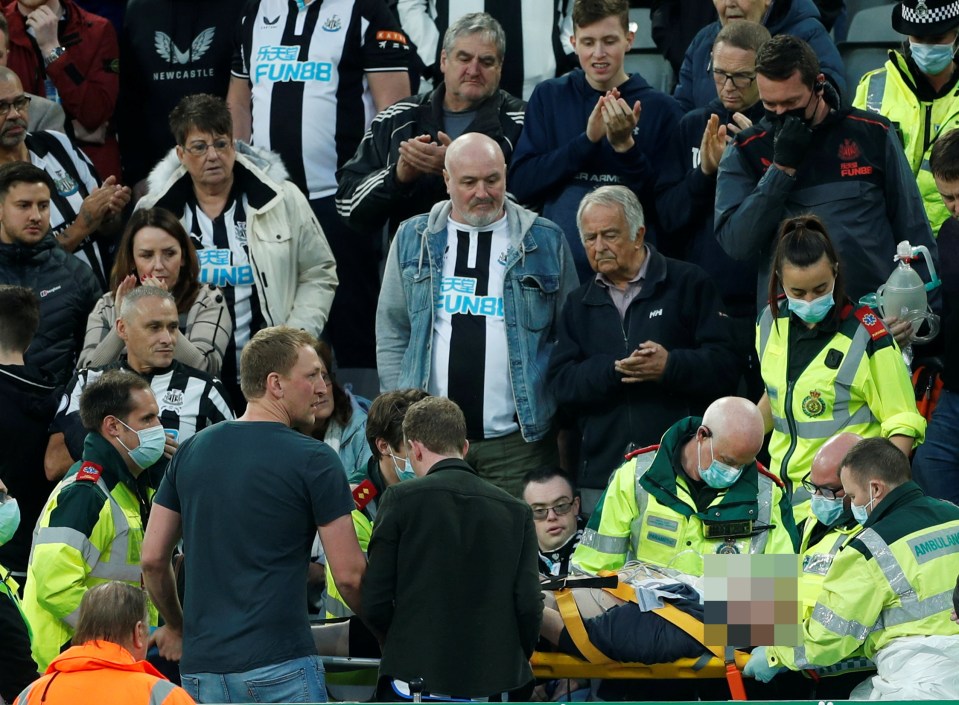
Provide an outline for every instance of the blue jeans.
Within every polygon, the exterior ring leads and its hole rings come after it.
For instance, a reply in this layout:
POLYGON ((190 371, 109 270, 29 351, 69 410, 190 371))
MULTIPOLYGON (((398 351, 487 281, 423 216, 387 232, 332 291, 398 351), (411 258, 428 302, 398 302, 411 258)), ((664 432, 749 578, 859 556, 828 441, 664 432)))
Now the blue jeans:
POLYGON ((319 703, 327 701, 323 664, 318 656, 307 656, 243 672, 226 674, 204 673, 181 674, 182 687, 199 703, 255 702, 260 703, 319 703))
POLYGON ((921 486, 928 495, 955 503, 959 503, 959 426, 959 394, 943 390, 941 394, 926 432, 925 442, 917 449, 913 461, 913 473, 915 481, 921 486))

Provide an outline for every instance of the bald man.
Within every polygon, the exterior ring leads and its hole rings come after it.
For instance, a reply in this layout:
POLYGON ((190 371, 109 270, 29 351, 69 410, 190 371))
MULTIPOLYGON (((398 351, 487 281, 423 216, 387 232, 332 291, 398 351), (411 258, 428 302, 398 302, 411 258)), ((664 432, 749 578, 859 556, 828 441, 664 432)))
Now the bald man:
MULTIPOLYGON (((812 615, 826 575, 841 547, 846 543, 850 536, 861 528, 850 509, 850 500, 844 491, 840 477, 840 469, 847 454, 863 437, 853 433, 841 433, 824 443, 814 457, 809 473, 801 482, 811 495, 808 516, 799 523, 800 543, 799 553, 803 556, 799 592, 803 607, 803 620, 807 619, 812 615)), ((815 698, 828 700, 847 699, 851 691, 863 678, 862 670, 873 670, 874 666, 859 653, 839 671, 831 669, 821 673, 816 685, 815 698)))
POLYGON ((468 133, 454 140, 447 149, 443 176, 450 199, 437 203, 429 212, 404 221, 397 232, 389 252, 377 310, 377 364, 382 391, 414 387, 455 400, 465 415, 470 446, 466 461, 483 477, 521 499, 524 473, 541 466, 558 464, 553 421, 555 403, 545 389, 544 375, 556 336, 556 319, 563 302, 578 283, 565 235, 555 224, 507 200, 505 157, 498 143, 482 133, 468 133))
POLYGON ((763 421, 757 406, 744 398, 724 397, 710 404, 702 418, 688 417, 668 428, 659 446, 631 454, 626 463, 616 470, 572 558, 573 566, 588 573, 621 568, 627 560, 638 560, 658 566, 669 567, 692 576, 703 576, 703 556, 708 553, 796 553, 798 536, 790 505, 777 478, 757 466, 756 457, 763 443, 763 421))

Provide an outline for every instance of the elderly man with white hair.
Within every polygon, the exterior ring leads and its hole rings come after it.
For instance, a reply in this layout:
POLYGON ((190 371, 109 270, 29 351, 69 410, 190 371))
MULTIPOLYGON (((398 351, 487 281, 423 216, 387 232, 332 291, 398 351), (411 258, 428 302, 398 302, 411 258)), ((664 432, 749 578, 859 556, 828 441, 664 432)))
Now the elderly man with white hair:
POLYGON ((589 512, 627 452, 657 443, 670 425, 687 416, 698 415, 715 399, 735 392, 740 371, 730 325, 718 290, 712 279, 698 266, 662 256, 645 238, 644 214, 637 196, 624 186, 604 186, 585 195, 578 208, 577 224, 590 266, 597 273, 569 296, 558 322, 558 338, 547 375, 547 383, 558 404, 577 425, 582 441, 575 482, 583 494, 584 510, 589 512))
POLYGON ((574 567, 590 573, 617 569, 633 558, 657 566, 669 567, 691 576, 703 576, 703 556, 709 553, 794 554, 798 540, 789 502, 778 479, 757 466, 756 457, 763 443, 763 424, 760 412, 752 402, 739 397, 724 397, 710 404, 702 418, 690 417, 678 421, 666 432, 659 446, 636 451, 614 474, 597 511, 593 514, 573 557, 574 567))

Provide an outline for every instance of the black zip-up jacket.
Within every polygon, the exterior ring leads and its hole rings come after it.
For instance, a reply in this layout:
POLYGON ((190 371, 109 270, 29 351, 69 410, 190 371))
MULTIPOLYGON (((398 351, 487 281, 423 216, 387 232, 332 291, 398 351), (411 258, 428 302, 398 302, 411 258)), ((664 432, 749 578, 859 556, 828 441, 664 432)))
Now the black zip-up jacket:
POLYGON ((101 296, 102 292, 92 271, 88 265, 58 246, 53 236, 49 233, 33 247, 16 244, 0 243, 0 283, 28 287, 38 295, 40 310, 39 328, 25 356, 26 363, 39 368, 51 375, 58 384, 65 384, 72 374, 78 353, 82 346, 88 316, 101 296))
MULTIPOLYGON (((392 233, 400 222, 410 217, 429 212, 433 205, 448 197, 442 175, 423 175, 410 184, 401 184, 395 178, 400 143, 418 135, 428 134, 436 141, 438 131, 444 130, 443 111, 445 84, 440 84, 435 90, 406 98, 380 112, 372 122, 354 156, 337 173, 338 188, 335 199, 338 212, 358 233, 378 229, 389 219, 392 233)), ((525 102, 502 90, 498 90, 476 108, 476 116, 465 131, 485 134, 500 143, 508 166, 523 127, 525 102)))
POLYGON ((665 257, 647 243, 649 263, 641 291, 628 308, 624 323, 606 290, 594 278, 570 293, 558 323, 558 340, 550 360, 546 382, 561 408, 576 420, 582 436, 577 486, 598 489, 604 488, 611 473, 624 462, 624 453, 629 449, 656 444, 671 425, 684 417, 700 415, 712 400, 734 392, 740 372, 727 318, 716 286, 699 266, 665 257), (661 381, 625 384, 613 366, 645 341, 653 341, 668 350, 668 361, 661 381))

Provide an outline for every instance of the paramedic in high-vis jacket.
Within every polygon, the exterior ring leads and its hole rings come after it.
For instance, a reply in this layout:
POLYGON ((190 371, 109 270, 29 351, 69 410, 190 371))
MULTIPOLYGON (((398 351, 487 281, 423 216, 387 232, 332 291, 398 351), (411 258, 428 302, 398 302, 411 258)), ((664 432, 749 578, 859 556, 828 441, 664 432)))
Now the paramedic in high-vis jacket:
POLYGON ((710 404, 702 418, 689 417, 676 423, 666 432, 658 448, 639 452, 616 470, 573 556, 574 567, 588 573, 621 568, 627 560, 634 559, 700 577, 703 573, 703 556, 708 553, 795 554, 799 539, 789 503, 777 479, 757 467, 756 456, 763 443, 763 420, 757 407, 746 399, 726 396, 710 404))
POLYGON ((953 591, 959 569, 959 506, 926 496, 911 479, 909 461, 887 438, 872 438, 861 441, 843 459, 840 477, 854 515, 863 527, 839 552, 828 571, 812 615, 803 623, 803 644, 798 647, 773 646, 756 649, 743 672, 767 683, 783 668, 794 670, 833 665, 860 649, 876 663, 878 673, 855 688, 850 697, 855 700, 887 699, 900 700, 959 699, 959 625, 950 620, 953 591))

